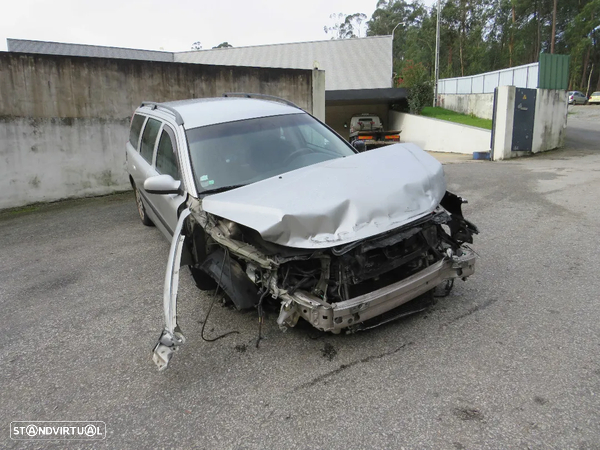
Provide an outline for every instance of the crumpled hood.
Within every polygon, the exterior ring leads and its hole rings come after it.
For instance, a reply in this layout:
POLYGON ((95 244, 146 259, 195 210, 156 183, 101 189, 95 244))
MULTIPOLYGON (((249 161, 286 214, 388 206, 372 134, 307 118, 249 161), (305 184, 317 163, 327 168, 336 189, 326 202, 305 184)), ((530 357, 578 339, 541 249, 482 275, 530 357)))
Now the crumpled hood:
POLYGON ((414 144, 404 143, 384 147, 351 156, 332 160, 302 168, 237 189, 204 197, 201 205, 205 211, 251 228, 259 232, 266 241, 294 248, 327 248, 345 244, 386 232, 415 220, 431 212, 438 206, 446 191, 446 185, 442 165, 434 158, 414 144))

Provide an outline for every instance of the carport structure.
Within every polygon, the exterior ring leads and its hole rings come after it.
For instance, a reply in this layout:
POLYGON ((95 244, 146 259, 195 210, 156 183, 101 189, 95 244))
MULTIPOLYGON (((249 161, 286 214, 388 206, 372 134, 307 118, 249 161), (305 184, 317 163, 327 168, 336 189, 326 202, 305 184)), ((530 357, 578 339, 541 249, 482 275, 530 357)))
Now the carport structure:
POLYGON ((376 114, 381 118, 385 129, 389 129, 389 113, 394 105, 406 104, 407 98, 407 90, 404 88, 381 88, 377 89, 363 89, 331 90, 325 92, 326 123, 343 137, 348 140, 348 126, 351 116, 363 113, 376 114))

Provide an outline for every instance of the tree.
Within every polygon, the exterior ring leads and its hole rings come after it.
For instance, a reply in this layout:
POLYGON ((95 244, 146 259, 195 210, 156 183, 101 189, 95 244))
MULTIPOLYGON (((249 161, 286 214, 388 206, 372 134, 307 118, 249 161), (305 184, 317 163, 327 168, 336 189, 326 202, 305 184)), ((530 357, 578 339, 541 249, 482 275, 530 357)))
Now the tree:
MULTIPOLYGON (((442 78, 476 74, 539 61, 539 52, 551 52, 554 43, 554 53, 571 55, 570 78, 570 89, 585 90, 588 84, 600 87, 600 28, 596 29, 600 24, 600 0, 442 0, 440 56, 440 70, 442 78)), ((436 18, 436 7, 428 9, 420 0, 379 0, 367 24, 367 36, 390 35, 395 26, 399 24, 394 35, 393 50, 393 71, 399 75, 408 59, 422 64, 432 79, 433 75, 436 18)))
POLYGON ((408 94, 408 103, 409 109, 412 114, 420 114, 424 107, 431 104, 433 100, 433 84, 427 70, 421 62, 415 63, 411 60, 405 60, 396 82, 398 86, 407 88, 408 94))
POLYGON ((193 43, 191 47, 191 50, 197 51, 202 49, 202 46, 200 41, 197 41, 193 43))
POLYGON ((355 13, 348 16, 342 13, 334 14, 330 14, 330 18, 336 21, 333 26, 324 25, 324 32, 327 34, 332 33, 332 39, 344 39, 361 37, 361 26, 368 16, 362 13, 355 13))
POLYGON ((212 47, 213 49, 220 48, 232 48, 233 46, 226 41, 225 41, 214 47, 212 47))
POLYGON ((595 66, 597 67, 600 59, 600 52, 598 44, 598 37, 600 37, 600 0, 593 0, 586 4, 575 17, 568 27, 566 33, 567 42, 571 48, 571 76, 570 85, 581 90, 587 89, 588 80, 587 76, 588 70, 595 66))
POLYGON ((557 2, 557 1, 558 0, 554 0, 553 3, 553 14, 552 25, 551 46, 551 54, 554 54, 555 46, 556 25, 557 2))

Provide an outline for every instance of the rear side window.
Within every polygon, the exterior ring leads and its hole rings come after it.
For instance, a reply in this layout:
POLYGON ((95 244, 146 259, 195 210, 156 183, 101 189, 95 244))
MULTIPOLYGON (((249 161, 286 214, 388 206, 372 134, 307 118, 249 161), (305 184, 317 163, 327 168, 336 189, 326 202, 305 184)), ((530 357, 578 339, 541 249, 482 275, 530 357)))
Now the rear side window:
POLYGON ((171 138, 167 132, 163 129, 160 139, 157 151, 156 160, 156 170, 161 174, 171 175, 176 180, 180 179, 177 163, 174 152, 171 138))
POLYGON ((131 122, 130 134, 129 141, 133 147, 137 150, 138 148, 139 138, 142 126, 146 117, 139 115, 135 114, 131 122))
POLYGON ((161 124, 161 122, 157 120, 149 118, 144 129, 142 136, 140 150, 141 155, 147 162, 151 164, 152 160, 154 147, 156 140, 161 124))

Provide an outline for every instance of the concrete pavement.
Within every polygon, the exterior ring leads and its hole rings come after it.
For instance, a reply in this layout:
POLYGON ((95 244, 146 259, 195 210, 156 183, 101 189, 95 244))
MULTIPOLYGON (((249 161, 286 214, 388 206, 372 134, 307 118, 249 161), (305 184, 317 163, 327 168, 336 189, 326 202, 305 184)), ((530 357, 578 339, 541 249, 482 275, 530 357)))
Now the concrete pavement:
POLYGON ((260 349, 254 345, 257 334, 256 315, 214 307, 205 330, 210 337, 232 330, 240 332, 213 343, 202 341, 200 331, 211 297, 198 291, 186 273, 181 280, 179 321, 188 339, 165 373, 156 372, 150 353, 162 328, 162 284, 169 245, 156 229, 140 225, 132 194, 71 201, 0 213, 0 304, 3 322, 0 349, 0 447, 7 448, 278 448, 537 449, 600 449, 600 259, 598 255, 600 170, 599 132, 587 120, 569 118, 586 132, 568 132, 568 149, 506 162, 465 162, 445 165, 449 189, 469 199, 464 214, 481 228, 473 247, 480 255, 476 274, 426 312, 357 335, 323 335, 306 326, 281 333, 270 315, 260 349), (14 420, 103 420, 107 423, 108 439, 93 444, 9 440, 9 423, 14 420))

